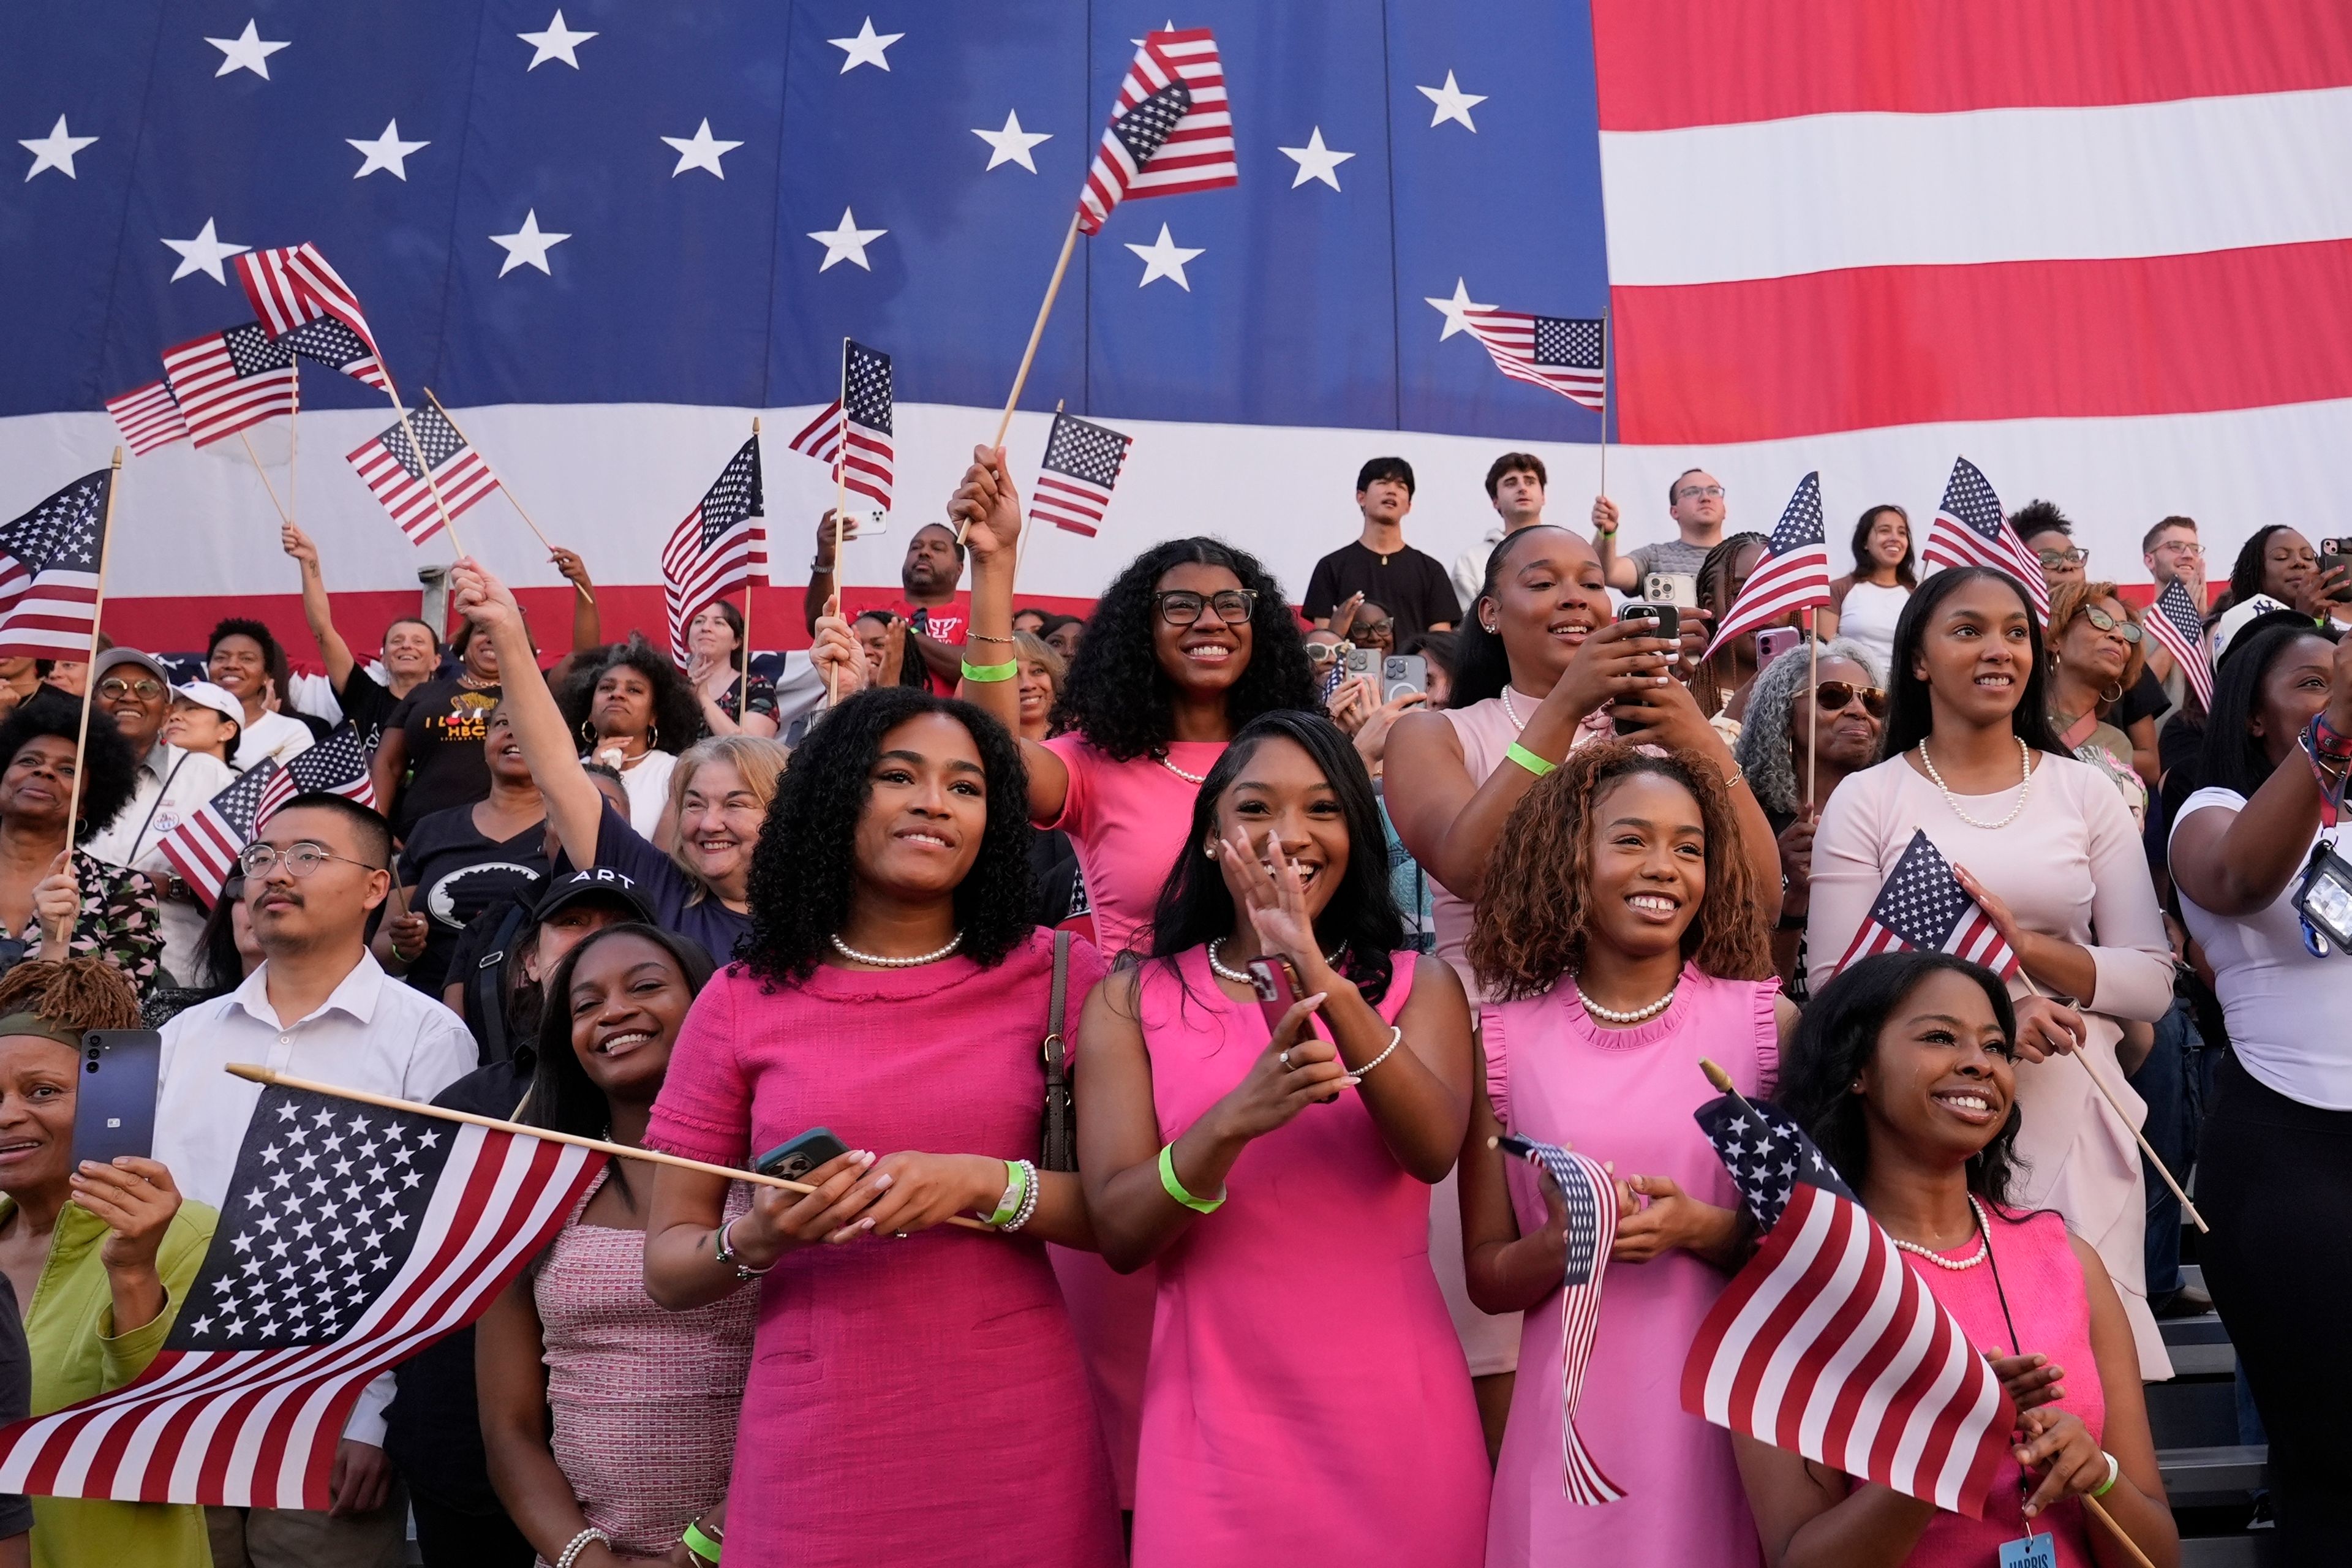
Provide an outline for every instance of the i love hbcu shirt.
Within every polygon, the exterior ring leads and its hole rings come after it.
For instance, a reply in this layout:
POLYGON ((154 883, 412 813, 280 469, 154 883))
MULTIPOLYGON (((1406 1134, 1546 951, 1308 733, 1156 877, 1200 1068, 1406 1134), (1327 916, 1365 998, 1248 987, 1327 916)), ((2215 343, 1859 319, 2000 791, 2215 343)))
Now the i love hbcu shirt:
POLYGON ((404 839, 419 820, 433 812, 481 800, 489 794, 490 778, 484 750, 488 717, 501 697, 498 686, 472 689, 453 678, 425 682, 410 692, 385 721, 386 732, 396 729, 404 733, 409 775, 391 815, 394 833, 404 839))

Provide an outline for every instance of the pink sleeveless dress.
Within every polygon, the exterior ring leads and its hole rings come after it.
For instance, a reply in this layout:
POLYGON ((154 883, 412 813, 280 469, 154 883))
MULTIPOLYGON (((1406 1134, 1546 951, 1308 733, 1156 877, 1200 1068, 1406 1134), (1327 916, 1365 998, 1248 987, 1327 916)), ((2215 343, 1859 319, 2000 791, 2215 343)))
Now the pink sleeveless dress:
MULTIPOLYGON (((1556 1291, 1527 1314, 1511 1415, 1495 1478, 1486 1559, 1489 1568, 1591 1568, 1594 1564, 1672 1563, 1676 1568, 1756 1568, 1762 1558, 1727 1432, 1683 1411, 1678 1389, 1683 1365, 1701 1322, 1728 1278, 1680 1248, 1648 1262, 1609 1267, 1576 1426, 1593 1459, 1627 1496, 1605 1506, 1571 1503, 1562 1493, 1561 1298, 1556 1291)), ((1540 997, 1485 1005, 1483 1036, 1489 1097, 1507 1129, 1614 1163, 1614 1174, 1668 1176, 1691 1196, 1728 1209, 1739 1201, 1724 1165, 1694 1121, 1694 1112, 1715 1093, 1696 1065, 1703 1055, 1719 1063, 1744 1094, 1758 1095, 1779 1060, 1773 1006, 1779 983, 1717 980, 1685 966, 1674 1004, 1656 1018, 1626 1029, 1603 1029, 1591 1019, 1567 977, 1540 997)), ((1515 1161, 1509 1174, 1522 1234, 1548 1221, 1535 1182, 1515 1161)))
MULTIPOLYGON (((1248 1145, 1229 1174, 1225 1205, 1197 1221, 1159 1260, 1159 1288, 1143 1402, 1132 1563, 1138 1568, 1217 1568, 1226 1564, 1348 1563, 1356 1568, 1468 1568, 1481 1561, 1488 1475, 1468 1373, 1424 1257, 1429 1188, 1399 1167, 1359 1096, 1346 1092, 1248 1145)), ((1265 1046, 1269 1033, 1255 1003, 1226 999, 1198 947, 1169 965, 1154 962, 1141 979, 1141 1014, 1160 1137, 1171 1142, 1239 1082, 1265 1046)), ((1410 993, 1415 955, 1400 952, 1380 1016, 1392 1023, 1410 993)))
MULTIPOLYGON (((2047 1210, 2019 1216, 2015 1211, 1993 1210, 1989 1264, 1962 1270, 1945 1269, 1907 1253, 1905 1261, 1960 1322, 1977 1348, 2043 1354, 2063 1370, 2064 1396, 2055 1405, 2080 1416, 2095 1439, 2104 1436, 2104 1391, 2090 1339, 2086 1286, 2062 1216, 2047 1210)), ((2006 1454, 1992 1481, 1982 1520, 1938 1511, 1905 1568, 1980 1568, 1998 1561, 1999 1545, 2027 1534, 2021 1506, 2027 1494, 2021 1466, 2006 1454)), ((2080 1501, 2070 1498, 2033 1520, 2034 1531, 2052 1535, 2061 1568, 2090 1568, 2089 1524, 2080 1501)), ((1972 1243, 1945 1255, 1960 1259, 1976 1252, 1972 1243)))
MULTIPOLYGON (((742 1290, 704 1307, 675 1313, 656 1306, 644 1289, 644 1231, 583 1225, 579 1214, 610 1176, 610 1168, 593 1182, 533 1275, 533 1300, 541 1323, 552 1454, 590 1523, 611 1533, 615 1552, 657 1556, 679 1540, 684 1524, 726 1495, 758 1309, 756 1293, 742 1290)), ((650 1190, 650 1173, 641 1166, 630 1173, 641 1206, 650 1190)), ((749 1190, 739 1184, 730 1188, 728 1214, 747 1209, 749 1190)))

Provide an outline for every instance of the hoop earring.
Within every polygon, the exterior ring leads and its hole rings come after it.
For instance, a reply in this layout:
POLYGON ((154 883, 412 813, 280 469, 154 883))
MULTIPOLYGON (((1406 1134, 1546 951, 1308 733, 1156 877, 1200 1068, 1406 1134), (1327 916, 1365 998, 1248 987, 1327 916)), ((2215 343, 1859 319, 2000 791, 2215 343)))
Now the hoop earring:
POLYGON ((646 751, 651 752, 659 750, 659 732, 657 724, 650 727, 646 751))
POLYGON ((2125 693, 2121 683, 2118 681, 2112 684, 2108 689, 2102 694, 2101 700, 2104 703, 2112 704, 2121 700, 2125 693))
POLYGON ((582 744, 585 746, 593 747, 596 739, 591 721, 583 719, 577 729, 582 744))

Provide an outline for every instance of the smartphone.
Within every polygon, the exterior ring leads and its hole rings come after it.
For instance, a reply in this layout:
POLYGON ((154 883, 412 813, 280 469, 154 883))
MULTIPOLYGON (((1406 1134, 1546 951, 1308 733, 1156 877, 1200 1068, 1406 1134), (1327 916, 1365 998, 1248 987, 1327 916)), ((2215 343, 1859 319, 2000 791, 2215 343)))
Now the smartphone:
POLYGON ((1381 674, 1381 699, 1384 703, 1405 694, 1427 694, 1428 668, 1425 657, 1419 655, 1393 655, 1383 658, 1381 674))
POLYGON ((1769 628, 1756 633, 1757 659, 1759 668, 1769 664, 1784 653, 1799 646, 1803 636, 1799 628, 1769 628))
POLYGON ((1654 619, 1655 626, 1652 635, 1670 642, 1678 642, 1680 634, 1678 609, 1673 603, 1633 601, 1620 606, 1616 618, 1621 621, 1646 618, 1654 619))
POLYGON ((1654 603, 1693 608, 1697 607, 1696 575, 1691 574, 1667 573, 1649 573, 1644 577, 1643 598, 1654 603))
POLYGON ((1270 1033, 1278 1027, 1285 1016, 1299 998, 1296 973, 1287 960, 1261 958, 1250 960, 1246 967, 1270 1033))
POLYGON ((827 1129, 822 1126, 811 1129, 759 1157, 753 1167, 759 1173, 803 1182, 814 1170, 848 1151, 846 1146, 827 1129))
POLYGON ((160 1068, 161 1036, 154 1029, 90 1030, 83 1036, 82 1068, 78 1077, 73 1152, 76 1160, 106 1163, 124 1154, 152 1159, 160 1068))
POLYGON ((1345 668, 1349 676, 1372 676, 1378 671, 1380 657, 1378 650, 1369 647, 1358 647, 1351 644, 1342 644, 1345 648, 1345 668))
POLYGON ((2324 573, 2331 569, 2344 569, 2346 577, 2330 597, 2337 601, 2352 600, 2352 539, 2325 538, 2319 541, 2319 569, 2324 573))

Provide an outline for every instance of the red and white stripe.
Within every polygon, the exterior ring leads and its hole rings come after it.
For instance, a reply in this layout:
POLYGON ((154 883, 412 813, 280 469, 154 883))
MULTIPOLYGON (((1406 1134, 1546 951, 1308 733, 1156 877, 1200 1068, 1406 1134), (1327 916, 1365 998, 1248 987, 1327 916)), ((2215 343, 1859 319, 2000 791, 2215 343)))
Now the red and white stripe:
POLYGON ((1958 1323, 1912 1270, 1885 1234, 1858 1204, 1801 1181, 1756 1257, 1717 1298, 1683 1368, 1682 1404, 1694 1415, 1954 1511, 1979 1518, 2016 1414, 2001 1385, 1958 1323))
POLYGON ((347 455, 346 460, 413 544, 423 544, 443 528, 443 508, 451 521, 499 488, 496 475, 470 445, 465 447, 427 478, 411 473, 379 435, 347 455))
POLYGON ((837 398, 830 403, 788 442, 789 448, 830 465, 837 458, 841 447, 842 410, 841 401, 837 398))
POLYGON ((1727 467, 1724 446, 1872 431, 1875 438, 1804 449, 1826 471, 1888 468, 1885 456, 1929 445, 1979 451, 2071 508, 2115 510, 2112 536, 2130 539, 2166 510, 2234 516, 2250 474, 2309 470, 2310 451, 2340 446, 2352 422, 2352 194, 2336 151, 2352 142, 2352 32, 2341 9, 2312 0, 2064 0, 2042 7, 1886 5, 1872 0, 1799 0, 1760 8, 1733 0, 1596 0, 1592 12, 1619 435, 1727 467), (2137 476, 2119 496, 2100 476, 2137 476))
POLYGON ((663 554, 665 605, 673 656, 681 665, 689 658, 687 631, 692 617, 712 603, 766 581, 767 555, 762 519, 748 518, 715 539, 707 552, 700 547, 703 510, 699 503, 676 529, 663 554))
POLYGON ((1730 638, 1757 630, 1791 612, 1829 605, 1832 575, 1829 545, 1822 542, 1808 544, 1783 556, 1768 555, 1757 565, 1719 627, 1709 647, 1723 646, 1730 638))
POLYGON ((235 258, 240 279, 257 316, 274 337, 320 315, 333 316, 352 329, 379 360, 382 354, 353 292, 311 242, 250 252, 235 258))
POLYGON ((454 1144, 409 1256, 398 1275, 345 1335, 329 1344, 262 1352, 163 1352, 132 1384, 0 1432, 0 1486, 35 1495, 238 1507, 326 1509, 337 1446, 351 1408, 370 1379, 473 1320, 562 1226, 579 1193, 601 1166, 603 1155, 542 1140, 464 1125, 453 1128, 454 1144))
POLYGON ((297 371, 289 357, 287 365, 239 377, 223 333, 215 332, 164 351, 163 362, 170 389, 178 403, 194 446, 203 447, 217 442, 271 417, 293 413, 297 402, 297 371))
MULTIPOLYGON (((1958 923, 1941 951, 1980 965, 2006 978, 2014 974, 2020 966, 2017 956, 1979 907, 1971 906, 1969 913, 1958 923)), ((1910 950, 1910 945, 1899 934, 1874 919, 1866 919, 1834 969, 1840 971, 1860 959, 1879 953, 1910 950)))
POLYGON ((91 658, 98 586, 97 574, 55 567, 30 575, 14 557, 0 558, 0 657, 85 661, 91 658))
POLYGON ((1619 1500, 1627 1494, 1597 1466, 1575 1428, 1574 1420, 1600 1319, 1603 1280, 1618 1224, 1616 1190, 1609 1172, 1598 1163, 1571 1150, 1562 1152, 1590 1187, 1597 1231, 1592 1266, 1584 1283, 1562 1289, 1562 1422, 1563 1493, 1570 1500, 1583 1506, 1597 1506, 1619 1500))
POLYGON ((2212 678, 2205 635, 2200 621, 2193 634, 2184 629, 2166 605, 2169 595, 2185 618, 2198 620, 2196 601, 2184 585, 2178 595, 2172 595, 2172 584, 2168 584, 2148 608, 2140 624, 2171 657, 2201 708, 2210 712, 2212 700, 2212 678))
POLYGON ((1576 367, 1538 364, 1535 360, 1536 320, 1531 314, 1488 309, 1468 309, 1462 313, 1463 324, 1488 353, 1492 361, 1506 376, 1546 388, 1597 412, 1603 406, 1604 372, 1576 367))
POLYGON ((143 455, 188 436, 190 430, 167 384, 160 379, 107 400, 106 405, 133 454, 143 455))
POLYGON ((892 437, 845 418, 837 398, 791 439, 789 448, 841 469, 844 451, 847 451, 845 471, 835 474, 848 491, 868 498, 886 511, 892 507, 895 480, 895 452, 892 437))
POLYGON ((1143 40, 1123 80, 1113 119, 1179 79, 1192 97, 1192 105, 1160 148, 1139 170, 1131 163, 1124 145, 1107 132, 1097 153, 1079 199, 1081 231, 1095 234, 1122 198, 1171 195, 1234 184, 1238 180, 1232 121, 1218 49, 1211 30, 1202 28, 1150 34, 1143 40))
POLYGON ((156 847, 208 910, 216 901, 228 878, 236 871, 239 856, 247 841, 208 802, 163 837, 156 847))
POLYGON ((1061 529, 1090 537, 1097 534, 1113 491, 1092 482, 1049 469, 1041 469, 1031 493, 1029 509, 1031 520, 1048 521, 1061 529))

